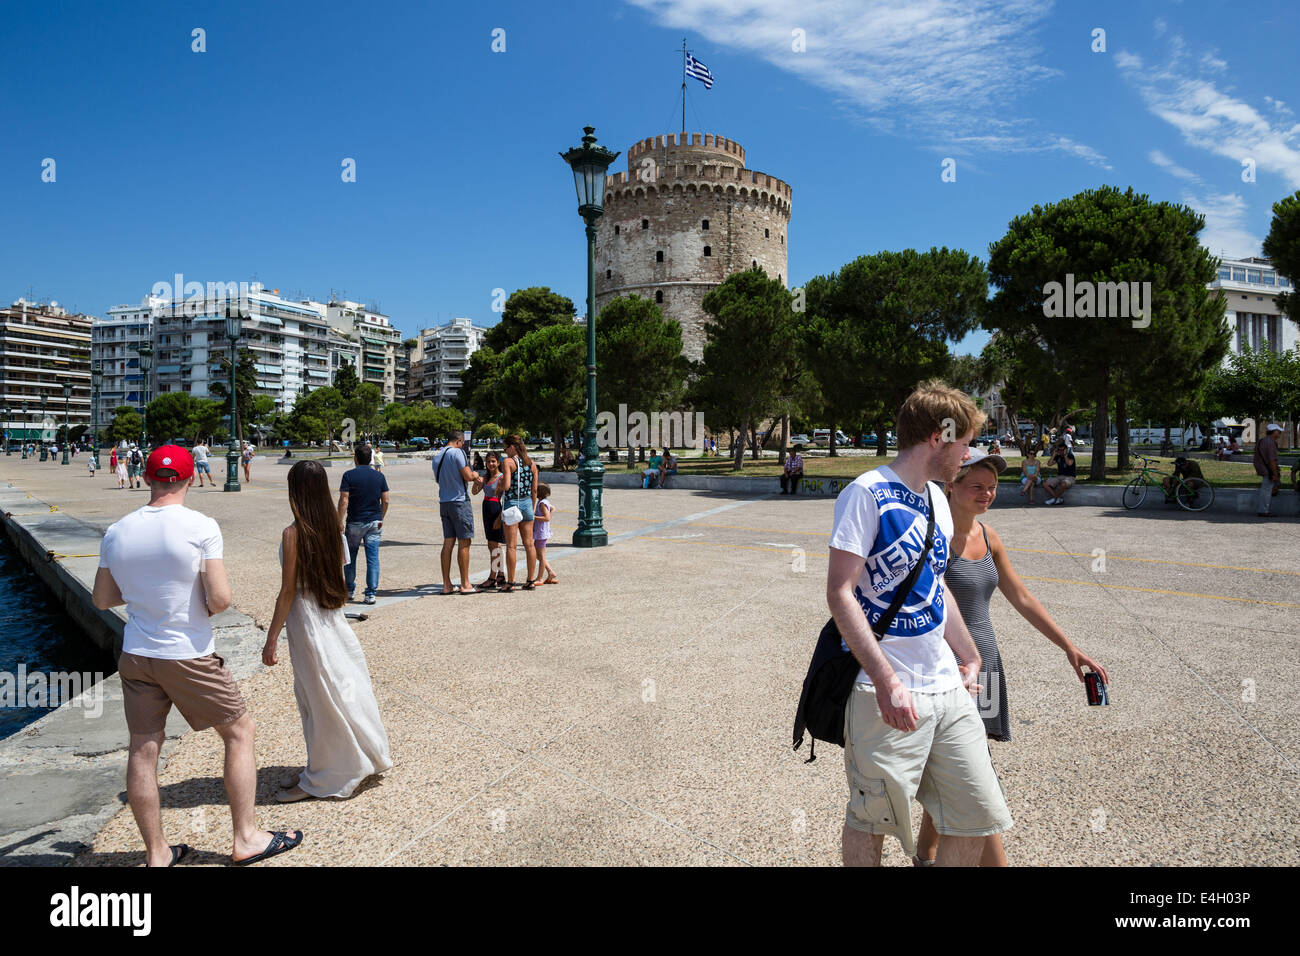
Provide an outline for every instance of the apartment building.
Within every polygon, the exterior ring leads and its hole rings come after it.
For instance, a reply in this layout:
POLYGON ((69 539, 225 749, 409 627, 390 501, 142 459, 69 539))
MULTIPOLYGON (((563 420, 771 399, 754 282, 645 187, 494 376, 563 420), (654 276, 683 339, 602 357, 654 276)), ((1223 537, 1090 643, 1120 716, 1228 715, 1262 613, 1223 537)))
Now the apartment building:
POLYGON ((150 294, 135 305, 122 304, 109 308, 105 317, 94 319, 91 334, 91 363, 98 363, 103 374, 97 411, 96 427, 103 429, 112 421, 114 410, 124 405, 132 407, 138 412, 143 412, 145 391, 142 373, 139 366, 139 350, 146 342, 152 346, 153 313, 168 301, 150 294))
POLYGON ((486 328, 475 326, 469 318, 453 318, 448 324, 423 330, 419 336, 420 363, 418 386, 421 399, 430 401, 442 407, 455 406, 462 383, 461 374, 469 365, 470 355, 482 346, 486 328))
POLYGON ((397 401, 397 354, 401 347, 401 332, 390 323, 389 317, 366 305, 350 301, 332 301, 328 303, 308 303, 320 307, 329 327, 353 337, 358 347, 358 375, 362 382, 373 383, 380 387, 383 404, 397 401))
POLYGON ((71 427, 90 424, 91 390, 90 364, 92 317, 81 314, 70 314, 55 302, 35 303, 21 298, 7 308, 0 308, 0 417, 12 440, 52 440, 66 418, 71 427), (64 383, 72 384, 72 395, 65 402, 64 383))

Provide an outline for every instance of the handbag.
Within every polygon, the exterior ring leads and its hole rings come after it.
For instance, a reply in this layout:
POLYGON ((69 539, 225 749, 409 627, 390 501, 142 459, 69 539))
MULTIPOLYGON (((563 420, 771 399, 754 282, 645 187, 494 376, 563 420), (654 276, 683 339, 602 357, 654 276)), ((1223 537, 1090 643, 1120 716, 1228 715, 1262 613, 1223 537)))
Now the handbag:
POLYGON ((501 512, 501 519, 504 524, 512 526, 519 524, 522 520, 522 511, 516 506, 512 505, 501 512))
MULTIPOLYGON (((809 763, 815 761, 815 742, 819 740, 845 747, 844 728, 846 706, 861 665, 852 652, 843 650, 842 637, 832 616, 824 626, 819 635, 803 685, 795 717, 792 749, 799 750, 806 730, 811 737, 809 763)), ((887 611, 872 628, 877 641, 882 640, 918 578, 922 567, 928 558, 934 539, 934 506, 931 500, 925 543, 918 559, 897 591, 887 611)))

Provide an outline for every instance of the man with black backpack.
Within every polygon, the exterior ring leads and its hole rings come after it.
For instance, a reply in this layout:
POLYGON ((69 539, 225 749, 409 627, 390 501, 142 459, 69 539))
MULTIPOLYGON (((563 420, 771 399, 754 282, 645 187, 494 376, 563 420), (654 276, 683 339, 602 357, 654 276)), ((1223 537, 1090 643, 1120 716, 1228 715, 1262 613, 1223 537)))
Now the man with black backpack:
POLYGON ((940 837, 936 866, 978 866, 985 836, 1007 830, 1013 824, 988 754, 984 727, 972 698, 982 661, 954 601, 947 601, 943 581, 953 523, 941 483, 954 479, 985 416, 965 394, 935 381, 919 386, 901 407, 897 421, 899 454, 893 463, 859 476, 835 501, 826 598, 851 672, 859 664, 844 712, 845 761, 850 793, 842 839, 844 865, 879 866, 884 834, 897 836, 909 856, 916 856, 909 806, 915 797, 931 813, 940 837))
POLYGON ((130 448, 128 461, 129 475, 133 488, 138 488, 142 487, 142 478, 143 474, 144 458, 138 446, 133 443, 130 448))

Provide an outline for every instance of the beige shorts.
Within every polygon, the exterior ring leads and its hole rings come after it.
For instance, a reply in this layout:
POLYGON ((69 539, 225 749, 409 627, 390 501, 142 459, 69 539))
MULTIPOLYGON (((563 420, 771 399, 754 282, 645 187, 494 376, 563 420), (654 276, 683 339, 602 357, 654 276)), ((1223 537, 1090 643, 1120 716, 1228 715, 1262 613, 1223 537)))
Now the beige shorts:
POLYGON ((911 816, 911 803, 914 798, 928 811, 939 834, 968 837, 985 836, 1006 831, 1013 823, 991 761, 985 728, 970 694, 963 686, 941 694, 911 693, 918 720, 915 730, 903 733, 882 721, 872 686, 860 683, 853 688, 846 710, 845 761, 850 793, 845 822, 848 827, 866 833, 896 835, 909 857, 916 853, 911 816))
POLYGON ((225 724, 242 717, 247 709, 239 689, 221 657, 215 654, 196 659, 168 660, 123 653, 118 661, 118 673, 121 680, 126 721, 131 734, 155 734, 163 731, 172 705, 176 706, 192 729, 198 731, 225 724))

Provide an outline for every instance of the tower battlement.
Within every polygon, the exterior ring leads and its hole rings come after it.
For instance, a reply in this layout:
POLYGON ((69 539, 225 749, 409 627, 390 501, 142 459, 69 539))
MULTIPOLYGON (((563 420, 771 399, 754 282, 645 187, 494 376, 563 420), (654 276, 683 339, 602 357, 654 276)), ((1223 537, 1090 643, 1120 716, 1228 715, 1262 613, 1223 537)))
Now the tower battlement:
POLYGON ((787 236, 792 204, 792 186, 779 178, 745 166, 746 152, 739 143, 713 133, 665 134, 637 141, 627 152, 627 169, 606 176, 604 214, 596 222, 595 304, 597 313, 615 297, 634 295, 650 299, 682 326, 684 353, 692 359, 702 358, 707 318, 702 306, 704 297, 732 274, 757 267, 779 283, 787 284, 788 253, 787 236))
POLYGON ((689 162, 711 162, 744 167, 745 159, 745 150, 739 143, 715 134, 689 133, 669 134, 646 138, 633 145, 627 153, 629 171, 635 171, 643 158, 650 157, 660 163, 689 162))

